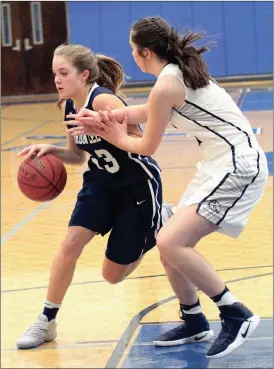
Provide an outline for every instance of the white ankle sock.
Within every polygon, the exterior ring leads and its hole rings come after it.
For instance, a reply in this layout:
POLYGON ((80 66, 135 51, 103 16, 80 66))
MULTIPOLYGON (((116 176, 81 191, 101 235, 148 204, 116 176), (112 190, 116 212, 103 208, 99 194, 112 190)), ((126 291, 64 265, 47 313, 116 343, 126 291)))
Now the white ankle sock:
POLYGON ((44 307, 51 309, 54 308, 60 308, 61 304, 56 304, 47 300, 46 300, 44 304, 44 307))
POLYGON ((219 306, 217 307, 227 305, 231 305, 238 301, 230 291, 227 291, 217 303, 216 301, 216 305, 219 306))

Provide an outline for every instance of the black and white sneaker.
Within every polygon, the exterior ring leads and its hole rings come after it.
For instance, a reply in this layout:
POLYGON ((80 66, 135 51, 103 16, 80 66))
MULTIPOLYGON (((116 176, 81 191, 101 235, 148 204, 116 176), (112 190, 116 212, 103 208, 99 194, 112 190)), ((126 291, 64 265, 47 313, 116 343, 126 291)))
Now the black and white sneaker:
POLYGON ((197 314, 183 314, 184 323, 178 326, 173 329, 166 332, 161 335, 155 340, 153 342, 154 345, 159 346, 172 346, 179 345, 187 343, 194 343, 206 341, 210 340, 213 337, 214 333, 210 328, 209 324, 204 314, 201 313, 197 314))
POLYGON ((207 358, 220 358, 225 356, 233 352, 237 348, 242 345, 257 327, 260 321, 260 317, 252 314, 252 312, 240 303, 237 302, 232 305, 224 307, 227 311, 221 313, 220 315, 222 328, 218 336, 208 351, 206 355, 207 358))

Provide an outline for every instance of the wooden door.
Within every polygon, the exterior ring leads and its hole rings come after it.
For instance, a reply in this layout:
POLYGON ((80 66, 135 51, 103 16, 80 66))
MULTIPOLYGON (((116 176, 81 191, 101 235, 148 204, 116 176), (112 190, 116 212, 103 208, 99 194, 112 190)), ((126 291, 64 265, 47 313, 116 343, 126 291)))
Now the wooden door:
POLYGON ((2 28, 1 49, 1 88, 2 96, 8 96, 24 94, 26 91, 26 81, 23 66, 23 55, 21 51, 21 23, 20 2, 3 2, 1 5, 1 24, 2 28))
POLYGON ((67 32, 65 3, 61 1, 51 2, 46 1, 38 2, 16 1, 18 2, 4 2, 1 4, 2 12, 2 43, 1 47, 2 55, 2 63, 1 67, 2 77, 2 96, 18 95, 23 94, 39 94, 55 92, 55 88, 52 75, 52 57, 54 49, 62 43, 67 42, 67 32), (8 32, 9 27, 8 22, 10 22, 10 36, 8 32))

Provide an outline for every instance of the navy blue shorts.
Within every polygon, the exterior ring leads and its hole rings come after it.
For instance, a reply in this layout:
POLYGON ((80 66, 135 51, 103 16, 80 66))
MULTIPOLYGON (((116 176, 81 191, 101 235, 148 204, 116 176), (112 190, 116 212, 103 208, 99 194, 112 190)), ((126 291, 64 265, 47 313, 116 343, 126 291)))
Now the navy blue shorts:
POLYGON ((97 184, 92 184, 88 186, 84 186, 78 194, 77 201, 68 226, 81 226, 99 234, 104 235, 110 232, 106 250, 106 257, 112 261, 119 264, 126 265, 136 261, 145 253, 156 245, 156 237, 158 232, 162 225, 161 215, 162 199, 162 187, 160 177, 155 178, 119 189, 106 188, 97 184))

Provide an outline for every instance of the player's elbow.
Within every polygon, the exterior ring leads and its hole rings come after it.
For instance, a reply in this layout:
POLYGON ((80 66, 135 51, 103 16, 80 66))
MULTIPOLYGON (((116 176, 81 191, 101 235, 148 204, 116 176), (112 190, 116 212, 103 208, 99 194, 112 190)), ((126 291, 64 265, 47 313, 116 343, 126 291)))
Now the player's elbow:
POLYGON ((85 155, 81 156, 80 156, 77 163, 78 164, 81 166, 84 165, 85 161, 86 163, 86 159, 85 155))
POLYGON ((142 155, 146 156, 150 156, 154 154, 155 154, 156 150, 156 148, 150 147, 146 148, 148 149, 144 149, 142 155))
POLYGON ((73 152, 74 156, 74 163, 81 166, 82 165, 84 164, 86 160, 86 156, 84 151, 78 151, 78 150, 73 152))
POLYGON ((144 145, 144 146, 141 154, 146 156, 150 156, 154 154, 157 151, 158 147, 159 146, 154 143, 150 143, 146 145, 144 145))

